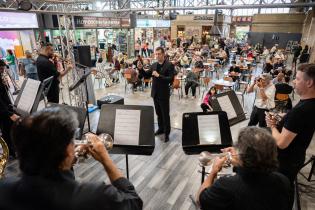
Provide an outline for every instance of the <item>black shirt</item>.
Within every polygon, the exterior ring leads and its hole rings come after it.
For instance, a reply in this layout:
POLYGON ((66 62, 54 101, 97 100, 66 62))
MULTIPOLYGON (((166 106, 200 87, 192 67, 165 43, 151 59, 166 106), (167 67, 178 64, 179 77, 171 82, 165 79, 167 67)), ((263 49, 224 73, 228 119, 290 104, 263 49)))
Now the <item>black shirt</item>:
POLYGON ((232 65, 229 70, 229 72, 234 72, 232 71, 239 73, 240 73, 240 68, 237 66, 233 67, 232 65))
POLYGON ((293 91, 293 87, 286 83, 279 83, 275 85, 276 91, 276 95, 277 93, 284 94, 289 94, 293 91))
POLYGON ((315 98, 311 99, 302 100, 289 112, 288 112, 279 124, 278 130, 281 131, 283 127, 292 132, 297 134, 288 147, 284 149, 278 149, 278 155, 280 166, 280 168, 286 169, 290 173, 290 168, 295 169, 297 166, 296 170, 300 168, 304 162, 305 158, 306 151, 312 139, 315 129, 314 118, 315 120, 315 98))
POLYGON ((22 178, 13 178, 5 179, 0 181, 0 209, 3 210, 83 210, 107 210, 111 209, 120 210, 138 210, 142 209, 142 200, 137 194, 132 184, 125 178, 120 178, 113 182, 112 185, 107 185, 101 182, 97 183, 79 183, 75 181, 73 173, 69 171, 60 172, 60 177, 48 178, 40 176, 31 176, 23 175, 22 178))
POLYGON ((48 78, 52 76, 54 77, 50 88, 47 97, 49 102, 57 102, 55 101, 51 101, 57 98, 58 98, 59 101, 59 82, 60 84, 59 78, 60 74, 57 70, 55 66, 49 59, 49 58, 43 55, 39 55, 36 61, 37 70, 39 79, 41 81, 43 81, 48 78))
POLYGON ((287 210, 289 205, 289 182, 287 178, 281 174, 276 172, 268 173, 254 172, 244 168, 236 168, 236 175, 227 177, 222 177, 215 181, 213 185, 202 192, 200 196, 200 201, 201 209, 206 210, 279 210, 287 210))
POLYGON ((7 88, 4 84, 1 78, 2 78, 2 75, 0 73, 0 120, 6 119, 14 114, 13 109, 13 107, 10 99, 8 95, 7 88))

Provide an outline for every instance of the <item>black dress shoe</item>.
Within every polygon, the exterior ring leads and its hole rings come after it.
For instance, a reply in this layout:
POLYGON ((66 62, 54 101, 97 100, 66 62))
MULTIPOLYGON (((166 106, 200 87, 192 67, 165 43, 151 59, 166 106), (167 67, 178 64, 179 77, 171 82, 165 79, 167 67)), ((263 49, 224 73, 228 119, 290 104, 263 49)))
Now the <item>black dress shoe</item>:
POLYGON ((169 141, 169 135, 165 135, 165 140, 164 141, 165 143, 169 141))
POLYGON ((158 135, 165 133, 164 132, 160 130, 157 130, 154 134, 155 136, 158 135))

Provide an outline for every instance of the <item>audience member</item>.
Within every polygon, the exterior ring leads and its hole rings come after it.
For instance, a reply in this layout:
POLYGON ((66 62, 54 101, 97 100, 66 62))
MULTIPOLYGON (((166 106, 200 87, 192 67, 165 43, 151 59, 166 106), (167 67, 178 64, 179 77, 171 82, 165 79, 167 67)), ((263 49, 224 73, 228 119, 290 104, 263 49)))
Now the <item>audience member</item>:
POLYGON ((210 99, 217 94, 217 88, 216 90, 215 86, 212 86, 209 90, 205 96, 201 105, 201 110, 202 108, 203 112, 211 111, 213 110, 212 106, 211 101, 210 99))

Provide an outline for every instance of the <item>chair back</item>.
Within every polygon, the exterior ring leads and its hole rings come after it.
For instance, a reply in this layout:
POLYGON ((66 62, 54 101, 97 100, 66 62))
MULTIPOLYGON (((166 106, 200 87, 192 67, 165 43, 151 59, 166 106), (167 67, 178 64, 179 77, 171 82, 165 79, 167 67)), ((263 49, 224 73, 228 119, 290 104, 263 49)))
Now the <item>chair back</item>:
POLYGON ((179 89, 180 87, 180 80, 175 78, 173 82, 173 88, 175 89, 179 89))

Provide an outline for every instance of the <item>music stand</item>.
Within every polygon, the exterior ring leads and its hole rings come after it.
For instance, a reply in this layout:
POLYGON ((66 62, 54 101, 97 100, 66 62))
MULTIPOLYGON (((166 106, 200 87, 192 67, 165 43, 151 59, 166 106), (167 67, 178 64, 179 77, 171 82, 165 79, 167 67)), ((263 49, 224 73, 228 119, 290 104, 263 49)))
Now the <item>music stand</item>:
POLYGON ((246 120, 246 116, 237 96, 234 91, 228 91, 215 95, 216 96, 210 98, 212 106, 214 111, 223 111, 227 112, 227 114, 230 126, 234 125, 245 120, 246 120))
POLYGON ((88 92, 87 84, 86 80, 89 75, 90 75, 92 71, 90 70, 86 71, 85 72, 81 77, 79 80, 69 87, 69 90, 70 92, 74 90, 79 87, 82 83, 85 83, 86 97, 85 106, 86 104, 86 112, 88 124, 88 132, 91 132, 90 120, 88 110, 88 101, 89 97, 88 92))
POLYGON ((129 174, 128 155, 152 155, 155 147, 154 126, 154 111, 152 106, 125 105, 113 104, 103 104, 101 108, 100 116, 98 125, 96 133, 98 135, 102 133, 106 133, 110 135, 114 138, 115 134, 116 110, 140 110, 141 114, 140 115, 139 143, 138 145, 131 145, 115 144, 115 138, 114 143, 113 149, 109 151, 112 154, 125 154, 126 158, 126 167, 127 177, 129 180, 129 174))
POLYGON ((40 99, 40 102, 43 98, 45 105, 46 108, 48 103, 47 100, 47 96, 49 91, 52 84, 52 82, 54 77, 52 76, 48 78, 46 78, 46 79, 42 81, 41 85, 43 85, 43 89, 42 96, 40 99))
MULTIPOLYGON (((38 87, 37 89, 27 90, 26 89, 27 83, 32 81, 33 82, 35 81, 29 78, 24 80, 18 95, 14 103, 14 109, 18 114, 22 116, 26 116, 32 113, 37 111, 40 100, 42 96, 42 94, 44 90, 44 85, 41 83, 38 87), (19 104, 23 104, 28 102, 26 101, 22 101, 23 99, 22 94, 28 94, 24 92, 27 91, 31 92, 29 94, 37 93, 33 101, 31 101, 31 107, 30 111, 26 110, 22 110, 19 108, 19 104)), ((37 81, 35 82, 39 82, 41 81, 37 81)))
MULTIPOLYGON (((232 146, 232 138, 229 124, 226 112, 220 111, 216 111, 212 112, 206 112, 183 113, 182 130, 182 146, 185 154, 190 155, 194 155, 199 154, 204 151, 207 151, 211 153, 220 153, 221 149, 232 146), (211 138, 215 137, 220 139, 215 139, 215 143, 204 144, 202 140, 204 137, 205 127, 206 123, 212 123, 214 128, 219 128, 210 133, 209 137, 211 138), (199 125, 200 119, 202 118, 205 120, 203 126, 199 125), (219 125, 215 125, 214 123, 219 123, 219 125), (201 135, 200 132, 204 132, 201 135), (209 122, 205 121, 209 120, 209 122)), ((205 167, 201 165, 202 169, 202 173, 201 182, 203 183, 205 175, 205 167)), ((209 126, 209 130, 211 129, 209 126)))

